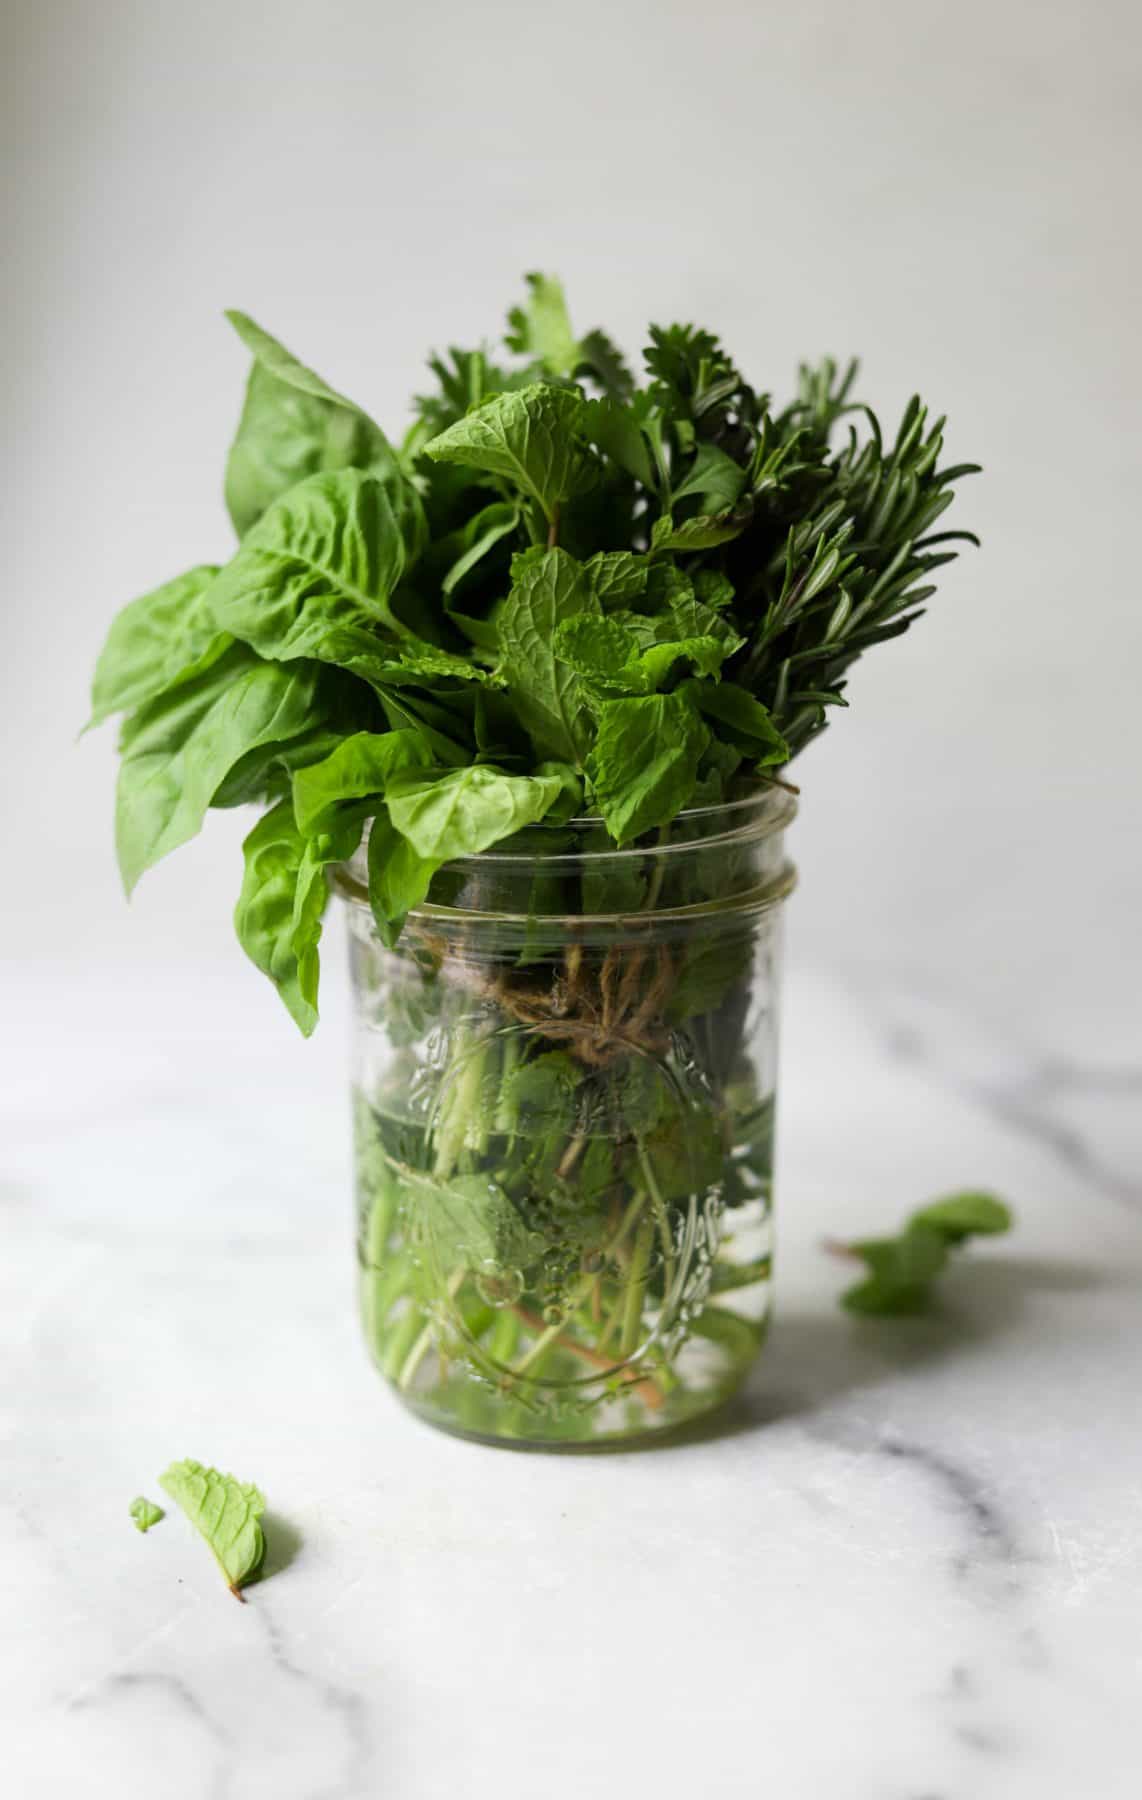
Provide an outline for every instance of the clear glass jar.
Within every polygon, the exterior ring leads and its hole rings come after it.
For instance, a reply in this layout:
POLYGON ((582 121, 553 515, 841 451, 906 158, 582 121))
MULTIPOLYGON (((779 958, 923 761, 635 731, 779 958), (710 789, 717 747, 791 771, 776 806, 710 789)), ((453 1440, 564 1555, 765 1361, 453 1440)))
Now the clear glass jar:
POLYGON ((379 941, 368 905, 364 852, 337 872, 337 888, 348 903, 355 1005, 355 1105, 360 1289, 365 1335, 378 1366, 409 1407, 438 1426, 482 1439, 546 1446, 600 1444, 666 1430, 716 1407, 736 1389, 762 1345, 769 1308, 780 905, 794 883, 782 836, 796 809, 789 791, 770 785, 738 803, 683 813, 653 846, 617 850, 597 820, 533 829, 488 853, 444 867, 391 952, 379 941))

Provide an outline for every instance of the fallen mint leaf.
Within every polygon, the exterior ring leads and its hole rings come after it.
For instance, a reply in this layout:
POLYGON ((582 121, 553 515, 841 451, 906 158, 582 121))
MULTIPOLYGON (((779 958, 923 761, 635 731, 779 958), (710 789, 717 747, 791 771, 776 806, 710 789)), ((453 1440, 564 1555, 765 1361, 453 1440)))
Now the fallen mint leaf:
POLYGON ((950 1195, 913 1212, 897 1237, 861 1240, 831 1246, 837 1253, 864 1261, 868 1275, 841 1295, 841 1304, 851 1311, 878 1316, 895 1316, 923 1312, 930 1302, 932 1285, 944 1268, 952 1251, 974 1235, 993 1235, 1009 1230, 1014 1220, 1010 1209, 994 1196, 976 1191, 950 1195))
POLYGON ((240 1589, 259 1573, 265 1553, 265 1540, 260 1522, 265 1510, 265 1497, 257 1487, 189 1458, 172 1464, 159 1479, 161 1488, 175 1501, 211 1549, 235 1597, 241 1599, 240 1589))
POLYGON ((139 1532, 145 1533, 166 1516, 164 1510, 148 1499, 139 1495, 130 1503, 129 1512, 139 1532))

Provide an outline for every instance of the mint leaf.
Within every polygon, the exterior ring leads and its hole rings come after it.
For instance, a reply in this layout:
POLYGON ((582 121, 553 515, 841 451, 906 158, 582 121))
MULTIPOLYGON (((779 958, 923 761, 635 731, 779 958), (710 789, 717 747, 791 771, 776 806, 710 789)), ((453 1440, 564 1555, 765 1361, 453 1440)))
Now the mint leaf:
POLYGON ((483 763, 428 776, 411 771, 392 775, 387 790, 388 813, 392 823, 420 857, 441 863, 453 857, 474 855, 528 825, 538 822, 560 799, 565 789, 561 775, 511 776, 483 763))
POLYGON ((227 464, 225 489, 227 506, 238 535, 243 537, 275 500, 299 482, 317 473, 351 467, 395 471, 395 455, 383 433, 359 408, 332 389, 244 313, 229 310, 227 317, 254 357, 241 418, 227 464))
POLYGON ((557 506, 572 493, 579 475, 580 457, 573 434, 582 404, 580 396, 571 390, 536 383, 522 389, 493 396, 426 445, 424 453, 432 459, 469 466, 507 481, 538 504, 546 518, 553 521, 557 506))
MULTIPOLYGON (((449 1264, 460 1262, 476 1270, 507 1269, 527 1264, 534 1256, 535 1240, 501 1186, 486 1174, 456 1175, 447 1180, 401 1165, 397 1173, 423 1219, 426 1235, 449 1264)), ((480 1056, 479 1048, 469 1054, 480 1056)))
POLYGON ((604 702, 598 707, 598 735, 586 767, 596 802, 612 835, 621 846, 651 829, 668 823, 688 802, 693 791, 699 761, 709 735, 684 696, 655 694, 650 696, 604 702))
POLYGON ((928 1205, 913 1215, 914 1222, 941 1233, 950 1245, 958 1245, 971 1236, 1002 1234, 1011 1229, 1014 1215, 1006 1204, 990 1193, 969 1191, 952 1195, 928 1205))
POLYGON ((672 551, 693 552, 715 548, 740 536, 748 522, 729 511, 722 511, 715 514, 700 514, 677 524, 668 513, 655 522, 651 535, 651 547, 653 552, 672 551))
POLYGON ((699 712, 716 724, 722 737, 761 768, 788 761, 789 748, 773 724, 768 711, 747 691, 729 680, 715 684, 692 681, 684 684, 682 691, 699 712))
POLYGON ((217 565, 204 564, 192 569, 126 605, 115 618, 97 663, 92 690, 92 715, 87 728, 99 724, 114 712, 131 709, 154 698, 179 681, 188 680, 207 669, 226 649, 231 641, 219 628, 202 601, 219 569, 217 565))
POLYGON ((557 629, 565 620, 599 609, 583 566, 563 550, 532 550, 514 558, 512 567, 513 587, 496 615, 501 653, 497 671, 507 686, 509 701, 543 757, 581 765, 591 733, 590 713, 575 671, 559 657, 554 646, 557 629))
POLYGON ((840 1252, 863 1260, 868 1270, 868 1277, 842 1293, 841 1302, 849 1310, 875 1316, 895 1316, 923 1312, 929 1303, 932 1284, 945 1268, 950 1252, 974 1234, 999 1234, 1009 1229, 1013 1221, 1009 1207, 990 1194, 966 1193, 947 1197, 913 1213, 897 1237, 861 1240, 836 1247, 840 1252))
POLYGON ((265 1498, 259 1489, 190 1458, 172 1464, 160 1478, 160 1487, 174 1500, 210 1548, 236 1598, 241 1598, 240 1589, 256 1576, 264 1560, 265 1544, 261 1522, 265 1509, 265 1498))
POLYGON ((386 654, 378 626, 398 638, 413 635, 392 610, 392 600, 398 586, 419 555, 426 524, 416 494, 398 475, 388 479, 354 469, 313 476, 277 500, 254 526, 210 590, 209 603, 219 625, 269 659, 284 660, 308 657, 337 664, 370 677, 384 663, 386 654))
POLYGON ((202 675, 171 690, 130 716, 121 733, 121 761, 116 803, 116 845, 125 888, 129 894, 144 871, 197 833, 220 785, 236 764, 254 748, 301 735, 314 720, 318 672, 311 664, 287 669, 259 660, 237 644, 202 675))
POLYGON ((140 1496, 131 1501, 128 1511, 139 1533, 145 1533, 166 1516, 163 1509, 145 1497, 140 1496))
POLYGON ((411 728, 383 733, 361 732, 342 740, 327 758, 296 771, 293 780, 294 812, 299 830, 306 836, 329 828, 342 804, 384 794, 390 778, 398 772, 432 767, 434 759, 422 735, 411 728))

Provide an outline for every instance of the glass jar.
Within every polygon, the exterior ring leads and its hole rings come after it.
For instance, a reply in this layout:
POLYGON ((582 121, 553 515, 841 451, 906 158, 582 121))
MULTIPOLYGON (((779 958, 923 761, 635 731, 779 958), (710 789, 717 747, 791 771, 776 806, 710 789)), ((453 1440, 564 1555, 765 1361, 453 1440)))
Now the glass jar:
POLYGON ((361 1307, 368 1345, 381 1371, 411 1409, 440 1427, 482 1439, 544 1446, 601 1444, 668 1430, 719 1405, 739 1386, 764 1340, 771 1290, 771 1194, 781 903, 794 884, 782 837, 797 808, 789 791, 773 784, 738 802, 684 813, 651 845, 618 850, 597 820, 532 829, 481 855, 445 866, 391 951, 379 941, 368 904, 365 852, 338 870, 335 884, 348 905, 355 1007, 355 1131, 361 1307))

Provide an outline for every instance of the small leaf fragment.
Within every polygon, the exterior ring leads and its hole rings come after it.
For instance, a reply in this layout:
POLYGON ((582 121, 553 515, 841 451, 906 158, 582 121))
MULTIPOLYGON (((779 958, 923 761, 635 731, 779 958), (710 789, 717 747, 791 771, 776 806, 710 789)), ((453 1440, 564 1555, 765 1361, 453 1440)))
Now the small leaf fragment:
POLYGON ((164 1509, 144 1496, 138 1496, 131 1502, 128 1510, 137 1530, 141 1533, 145 1533, 166 1516, 164 1509))

